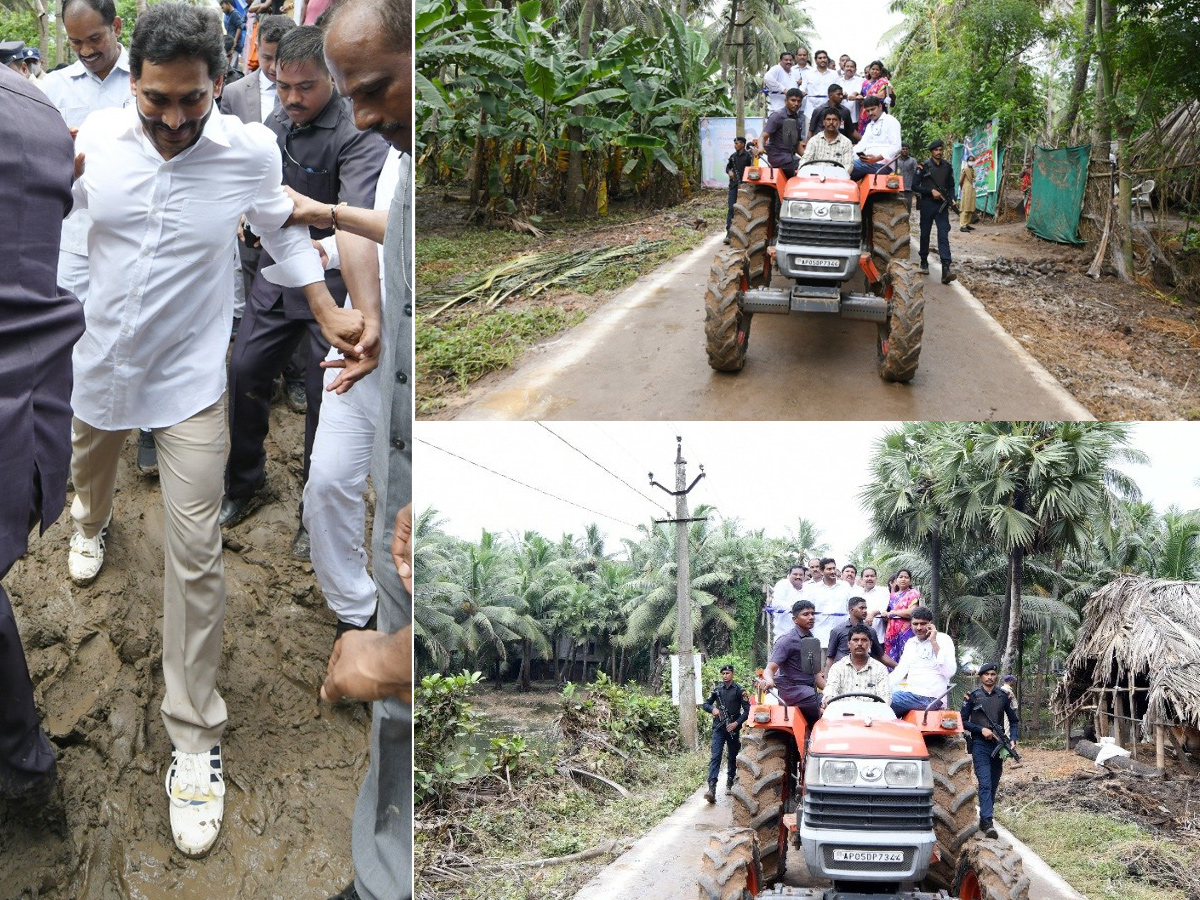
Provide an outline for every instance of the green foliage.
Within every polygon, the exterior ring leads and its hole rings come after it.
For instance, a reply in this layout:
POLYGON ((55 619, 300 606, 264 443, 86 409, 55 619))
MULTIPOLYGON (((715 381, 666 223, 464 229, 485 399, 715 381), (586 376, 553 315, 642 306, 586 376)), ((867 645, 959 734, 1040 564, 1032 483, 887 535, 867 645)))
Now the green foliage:
POLYGON ((443 803, 455 787, 471 779, 463 757, 467 752, 467 740, 478 728, 478 717, 471 708, 468 697, 472 688, 482 680, 481 673, 463 673, 451 676, 434 674, 423 677, 417 689, 413 707, 414 733, 414 800, 419 805, 426 802, 443 803))
POLYGON ((669 750, 678 747, 678 725, 677 714, 669 697, 651 696, 634 686, 621 686, 600 672, 595 681, 582 690, 573 684, 567 684, 562 694, 563 715, 561 725, 564 735, 580 731, 600 731, 618 749, 628 752, 637 752, 647 749, 669 750))

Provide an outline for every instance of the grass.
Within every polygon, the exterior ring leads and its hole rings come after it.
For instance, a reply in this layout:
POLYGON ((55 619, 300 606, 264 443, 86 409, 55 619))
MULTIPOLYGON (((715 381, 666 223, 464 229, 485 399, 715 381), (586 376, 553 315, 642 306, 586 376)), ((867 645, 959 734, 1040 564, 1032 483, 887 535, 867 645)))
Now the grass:
MULTIPOLYGON (((417 416, 429 415, 442 408, 451 392, 465 393, 470 384, 486 374, 509 366, 531 345, 583 321, 587 312, 562 310, 560 301, 569 292, 554 289, 519 311, 502 308, 490 313, 463 307, 434 318, 417 316, 417 416)), ((604 233, 629 223, 642 221, 665 214, 630 209, 604 218, 555 222, 553 232, 541 239, 498 229, 465 226, 454 232, 418 232, 416 243, 417 295, 489 268, 506 259, 541 249, 554 240, 570 236, 589 245, 617 241, 604 233)), ((725 192, 706 193, 666 213, 683 220, 703 219, 707 226, 699 230, 683 222, 669 226, 660 236, 669 242, 657 251, 623 260, 578 286, 572 293, 596 296, 612 295, 633 283, 637 278, 698 245, 725 220, 725 192)))
POLYGON ((1187 900, 1183 891, 1151 883, 1130 874, 1122 858, 1159 855, 1182 857, 1167 842, 1154 839, 1149 833, 1135 825, 1120 822, 1107 816, 1079 812, 1038 803, 1030 803, 1017 808, 998 808, 998 816, 1009 829, 1027 844, 1078 891, 1092 900, 1187 900))
MULTIPOLYGON (((522 802, 519 816, 508 804, 481 805, 465 816, 454 837, 456 849, 468 854, 478 865, 491 866, 527 859, 568 855, 590 849, 607 841, 638 838, 675 810, 703 781, 707 763, 707 751, 682 756, 640 757, 637 785, 627 784, 633 796, 613 800, 582 788, 533 798, 531 802, 522 802)), ((417 898, 436 897, 440 900, 495 900, 498 896, 515 900, 564 900, 573 896, 597 870, 612 861, 606 856, 592 860, 542 868, 492 869, 464 882, 439 881, 435 884, 417 884, 417 898)), ((418 860, 424 855, 422 846, 435 839, 418 829, 416 839, 418 860)))

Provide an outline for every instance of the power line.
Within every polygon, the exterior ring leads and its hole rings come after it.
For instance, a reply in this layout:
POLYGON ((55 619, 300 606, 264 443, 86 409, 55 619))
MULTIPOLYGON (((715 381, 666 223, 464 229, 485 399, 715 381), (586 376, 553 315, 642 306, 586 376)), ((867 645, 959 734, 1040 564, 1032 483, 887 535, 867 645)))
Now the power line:
POLYGON ((587 507, 520 481, 510 476, 438 446, 422 438, 417 438, 417 441, 439 451, 518 485, 559 501, 626 526, 630 528, 637 528, 633 524, 587 507))
POLYGON ((643 499, 669 515, 668 511, 649 496, 643 493, 606 467, 572 444, 559 434, 548 428, 544 423, 538 421, 535 423, 576 452, 608 474, 643 499))

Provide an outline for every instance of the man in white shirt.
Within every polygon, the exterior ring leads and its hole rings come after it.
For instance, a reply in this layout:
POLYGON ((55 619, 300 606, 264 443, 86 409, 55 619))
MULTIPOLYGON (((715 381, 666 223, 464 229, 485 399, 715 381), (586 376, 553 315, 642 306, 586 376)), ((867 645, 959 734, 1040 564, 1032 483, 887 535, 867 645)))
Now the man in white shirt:
POLYGON ((324 284, 320 261, 304 227, 285 227, 294 206, 281 189, 282 157, 269 130, 214 112, 226 68, 221 21, 215 10, 166 1, 138 16, 129 57, 135 108, 99 110, 87 119, 76 138, 75 205, 90 209, 93 221, 89 232, 90 296, 85 308, 86 330, 73 355, 72 475, 75 488, 69 570, 73 581, 84 585, 97 577, 104 559, 104 533, 112 517, 116 471, 128 428, 141 424, 153 427, 159 448, 164 517, 163 720, 174 749, 166 780, 172 836, 185 855, 204 856, 215 843, 222 821, 224 788, 220 743, 228 715, 216 687, 226 600, 219 519, 227 441, 225 356, 232 301, 233 244, 239 215, 244 212, 279 261, 270 273, 282 283, 302 288, 330 340, 356 359, 379 351, 360 342, 365 320, 359 311, 338 309, 324 284))
POLYGON ((857 156, 851 176, 856 181, 860 180, 868 174, 876 174, 890 166, 899 154, 902 142, 901 137, 901 127, 899 121, 885 111, 881 100, 877 97, 867 97, 862 101, 870 120, 856 149, 857 156))
POLYGON ((803 72, 803 82, 801 86, 805 93, 804 104, 801 115, 806 130, 805 139, 810 136, 807 132, 812 115, 818 109, 827 105, 829 101, 828 88, 837 81, 837 73, 831 68, 828 54, 821 49, 815 52, 815 67, 810 67, 803 72))
POLYGON ((837 83, 843 88, 843 104, 849 111, 853 122, 857 124, 859 120, 859 109, 858 105, 862 98, 861 91, 863 83, 863 78, 857 74, 857 66, 854 60, 847 58, 844 64, 842 75, 837 83))
POLYGON ((867 601, 869 614, 873 617, 871 626, 876 632, 882 641, 886 632, 886 618, 881 614, 886 613, 890 599, 890 593, 886 585, 879 585, 877 571, 874 567, 867 566, 862 571, 862 586, 855 593, 867 601))
POLYGON ((765 608, 771 618, 772 628, 769 640, 772 644, 795 627, 792 618, 792 609, 795 603, 802 598, 802 590, 805 584, 805 567, 801 563, 791 567, 787 576, 775 584, 770 604, 765 608))
POLYGON ((829 645, 829 639, 832 628, 847 617, 847 605, 850 595, 850 589, 838 576, 838 568, 835 560, 831 558, 821 558, 820 563, 822 576, 820 580, 806 584, 803 590, 804 599, 811 601, 817 611, 812 633, 821 640, 822 647, 827 650, 829 645))
POLYGON ((937 709, 943 708, 950 681, 956 670, 956 660, 954 644, 948 635, 938 633, 933 623, 931 610, 918 605, 912 612, 912 625, 914 637, 907 641, 898 664, 892 673, 893 692, 890 705, 898 718, 912 710, 921 710, 931 707, 937 709))
POLYGON ((783 108, 787 91, 792 88, 800 88, 801 72, 795 65, 795 60, 792 53, 786 51, 781 54, 779 63, 768 70, 764 78, 763 89, 768 101, 769 112, 774 112, 783 108))

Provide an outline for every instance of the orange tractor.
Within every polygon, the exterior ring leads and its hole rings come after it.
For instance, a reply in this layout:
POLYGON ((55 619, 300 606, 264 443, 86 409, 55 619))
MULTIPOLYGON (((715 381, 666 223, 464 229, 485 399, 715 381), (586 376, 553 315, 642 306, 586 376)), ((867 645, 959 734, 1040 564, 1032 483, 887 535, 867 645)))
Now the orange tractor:
POLYGON ((909 382, 917 372, 923 332, 923 282, 910 262, 909 209, 898 174, 870 175, 856 183, 837 162, 803 163, 790 180, 780 169, 749 166, 744 173, 729 232, 730 246, 715 257, 706 294, 706 346, 709 364, 718 371, 737 372, 745 365, 753 314, 826 313, 878 324, 877 352, 880 376, 889 381, 909 382), (842 290, 861 273, 865 278, 867 293, 842 290), (793 282, 789 287, 771 287, 775 270, 793 282))
POLYGON ((951 710, 913 711, 899 720, 881 698, 868 694, 846 694, 828 701, 822 718, 810 729, 797 709, 770 700, 759 690, 743 735, 732 796, 734 828, 713 834, 702 862, 698 895, 701 900, 941 900, 1028 900, 1029 884, 1018 855, 1005 840, 984 838, 979 830, 975 779, 959 713, 951 710), (800 846, 810 876, 832 882, 832 889, 782 886, 788 851, 794 843, 800 846))

